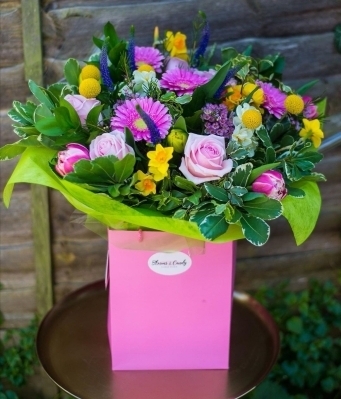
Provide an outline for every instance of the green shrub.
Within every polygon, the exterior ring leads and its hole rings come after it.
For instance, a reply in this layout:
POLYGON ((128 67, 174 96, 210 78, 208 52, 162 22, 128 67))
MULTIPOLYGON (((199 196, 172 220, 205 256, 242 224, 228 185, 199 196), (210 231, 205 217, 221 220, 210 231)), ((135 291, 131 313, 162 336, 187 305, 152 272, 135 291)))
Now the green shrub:
MULTIPOLYGON (((12 390, 7 388, 8 386, 13 387, 19 387, 25 384, 27 377, 34 373, 34 367, 38 362, 35 350, 35 340, 38 327, 38 322, 35 318, 27 327, 19 329, 10 329, 5 332, 4 338, 0 340, 0 399, 19 399, 16 393, 12 390)), ((0 327, 3 323, 3 315, 0 310, 0 327)), ((2 287, 0 283, 0 290, 2 287)))
POLYGON ((281 341, 281 352, 277 363, 271 372, 267 380, 248 397, 254 399, 284 399, 288 398, 297 399, 332 399, 341 398, 341 295, 340 286, 331 282, 322 283, 315 281, 310 281, 307 289, 300 292, 291 292, 288 288, 288 284, 284 283, 272 289, 264 288, 258 291, 254 296, 272 315, 280 329, 281 341), (267 396, 265 392, 270 389, 276 389, 276 385, 278 390, 276 395, 267 396))

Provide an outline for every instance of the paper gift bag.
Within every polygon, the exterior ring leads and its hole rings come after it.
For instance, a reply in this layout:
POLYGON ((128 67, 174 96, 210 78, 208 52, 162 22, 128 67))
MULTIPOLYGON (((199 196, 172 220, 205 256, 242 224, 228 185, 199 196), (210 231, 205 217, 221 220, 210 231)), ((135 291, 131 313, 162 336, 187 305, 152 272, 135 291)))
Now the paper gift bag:
POLYGON ((205 243, 162 232, 152 231, 120 231, 108 230, 109 258, 109 289, 108 330, 113 370, 209 369, 229 369, 229 348, 235 261, 235 246, 233 242, 221 244, 205 243))

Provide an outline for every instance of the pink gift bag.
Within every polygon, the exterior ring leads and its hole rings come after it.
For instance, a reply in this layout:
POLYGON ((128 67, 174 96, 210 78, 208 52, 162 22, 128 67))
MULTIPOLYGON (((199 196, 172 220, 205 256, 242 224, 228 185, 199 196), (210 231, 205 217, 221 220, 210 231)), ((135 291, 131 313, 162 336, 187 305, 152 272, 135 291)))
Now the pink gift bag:
POLYGON ((233 242, 221 244, 206 243, 162 232, 152 231, 120 231, 108 230, 109 258, 109 293, 108 330, 113 370, 212 369, 229 369, 229 347, 234 277, 235 261, 235 246, 233 242))

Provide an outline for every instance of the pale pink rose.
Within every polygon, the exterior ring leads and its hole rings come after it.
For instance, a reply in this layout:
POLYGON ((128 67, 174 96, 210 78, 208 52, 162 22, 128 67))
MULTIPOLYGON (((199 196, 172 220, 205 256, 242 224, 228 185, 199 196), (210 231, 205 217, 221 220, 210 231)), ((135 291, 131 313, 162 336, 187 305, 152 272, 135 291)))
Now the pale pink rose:
POLYGON ((75 163, 82 159, 90 160, 88 149, 84 146, 80 144, 76 143, 71 143, 66 145, 66 150, 58 152, 57 158, 58 156, 57 163, 55 169, 59 174, 63 176, 71 172, 73 172, 75 163))
POLYGON ((225 142, 224 138, 214 135, 205 136, 192 133, 189 134, 184 151, 184 155, 179 169, 188 180, 196 184, 219 179, 231 171, 233 166, 233 161, 230 159, 226 159, 225 142))
POLYGON ((81 124, 84 125, 86 124, 86 119, 90 111, 96 106, 100 105, 101 103, 100 101, 94 98, 87 99, 87 98, 81 95, 65 95, 65 100, 69 102, 75 110, 77 113, 80 119, 81 124))
POLYGON ((165 69, 166 71, 174 69, 181 69, 179 68, 187 69, 189 68, 189 64, 186 61, 176 57, 168 57, 166 60, 166 67, 165 69))
POLYGON ((316 119, 318 115, 318 111, 317 107, 313 102, 313 101, 312 97, 308 96, 302 96, 304 103, 305 104, 303 112, 303 116, 308 119, 316 119))
POLYGON ((273 170, 269 170, 260 175, 252 184, 252 191, 262 193, 270 198, 274 199, 279 200, 283 199, 287 194, 287 190, 285 186, 285 182, 281 173, 277 171, 273 170))
POLYGON ((135 155, 134 149, 125 142, 125 135, 121 131, 115 130, 109 133, 104 133, 101 135, 96 137, 90 144, 90 158, 94 159, 98 157, 113 155, 119 159, 123 158, 128 154, 135 155))

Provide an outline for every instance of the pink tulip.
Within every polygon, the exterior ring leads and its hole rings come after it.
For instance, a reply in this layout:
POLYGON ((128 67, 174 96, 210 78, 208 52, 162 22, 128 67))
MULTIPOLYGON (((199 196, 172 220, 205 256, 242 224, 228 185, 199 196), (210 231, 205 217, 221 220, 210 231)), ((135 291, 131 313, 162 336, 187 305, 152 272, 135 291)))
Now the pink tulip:
POLYGON ((313 101, 312 97, 308 96, 302 96, 305 106, 304 105, 303 116, 307 119, 313 119, 317 118, 318 114, 318 110, 316 105, 313 102, 313 101))
POLYGON ((270 198, 274 199, 279 200, 283 199, 287 194, 287 190, 285 186, 285 182, 281 173, 277 171, 273 170, 269 170, 260 175, 252 184, 252 191, 262 193, 270 198))
POLYGON ((77 143, 71 143, 66 146, 67 149, 58 153, 58 159, 57 163, 55 167, 56 171, 62 176, 64 176, 71 172, 73 172, 75 163, 82 159, 86 159, 89 160, 90 158, 88 149, 82 145, 77 143))

